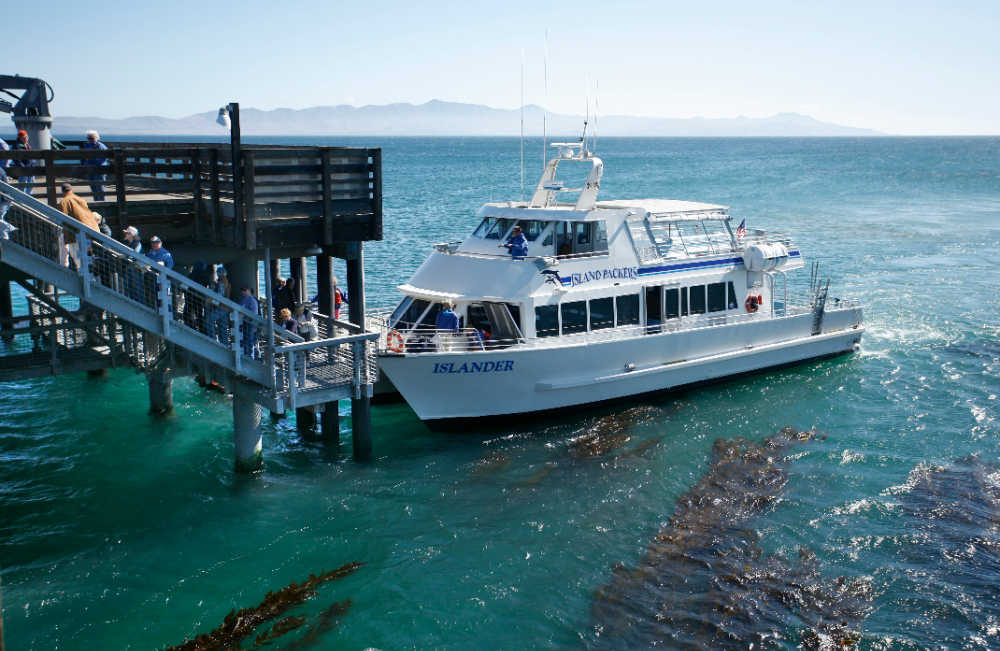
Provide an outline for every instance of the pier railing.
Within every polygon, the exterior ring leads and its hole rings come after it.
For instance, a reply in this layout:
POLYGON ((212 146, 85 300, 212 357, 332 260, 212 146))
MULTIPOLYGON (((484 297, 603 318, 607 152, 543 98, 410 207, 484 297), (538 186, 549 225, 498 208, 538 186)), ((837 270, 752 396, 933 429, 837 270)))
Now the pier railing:
POLYGON ((71 142, 66 150, 0 151, 0 164, 11 161, 6 171, 13 184, 55 207, 59 197, 59 186, 66 181, 118 230, 131 225, 172 240, 229 245, 252 249, 274 246, 382 239, 381 191, 381 153, 380 149, 328 147, 240 146, 235 169, 231 145, 215 143, 153 143, 109 142, 107 150, 80 149, 83 143, 71 142), (234 185, 234 171, 242 183, 234 185))

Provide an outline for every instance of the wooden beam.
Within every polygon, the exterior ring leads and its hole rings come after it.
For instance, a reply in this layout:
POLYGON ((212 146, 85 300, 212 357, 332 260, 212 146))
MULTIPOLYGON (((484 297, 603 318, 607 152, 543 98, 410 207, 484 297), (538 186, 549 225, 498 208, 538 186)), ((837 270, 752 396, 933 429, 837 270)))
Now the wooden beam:
POLYGON ((251 150, 242 153, 244 178, 243 189, 243 194, 245 202, 245 224, 244 222, 246 249, 253 250, 257 248, 256 237, 256 191, 254 178, 255 158, 255 153, 251 150))

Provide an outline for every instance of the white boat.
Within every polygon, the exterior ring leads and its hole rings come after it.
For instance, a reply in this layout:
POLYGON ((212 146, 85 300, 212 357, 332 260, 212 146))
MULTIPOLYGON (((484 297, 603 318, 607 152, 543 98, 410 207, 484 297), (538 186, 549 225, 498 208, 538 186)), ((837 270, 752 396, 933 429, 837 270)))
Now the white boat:
POLYGON ((373 314, 369 324, 380 329, 379 360, 381 370, 423 421, 440 421, 541 412, 655 392, 857 350, 863 331, 861 306, 851 301, 827 298, 827 287, 813 278, 811 290, 799 305, 788 302, 786 272, 804 267, 800 252, 787 236, 735 227, 726 206, 688 201, 653 199, 597 200, 604 164, 581 143, 556 143, 560 153, 548 163, 530 201, 488 203, 479 210, 481 221, 469 239, 438 245, 400 291, 405 295, 394 311, 373 314), (555 179, 561 164, 583 165, 586 179, 575 188, 555 179), (514 257, 503 247, 517 225, 527 239, 527 255, 514 257), (451 302, 460 320, 458 329, 435 327, 443 304, 451 302))

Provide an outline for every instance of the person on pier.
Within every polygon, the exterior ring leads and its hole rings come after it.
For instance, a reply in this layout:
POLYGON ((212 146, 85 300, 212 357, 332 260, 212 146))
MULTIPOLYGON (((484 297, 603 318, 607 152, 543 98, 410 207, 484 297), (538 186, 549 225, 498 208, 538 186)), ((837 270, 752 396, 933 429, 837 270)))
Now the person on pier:
POLYGON ((285 330, 298 335, 298 323, 292 316, 291 311, 287 308, 282 308, 279 313, 279 324, 283 326, 285 330))
MULTIPOLYGON (((88 174, 93 201, 105 201, 105 190, 104 183, 108 176, 102 171, 98 171, 108 166, 108 158, 89 158, 82 161, 83 166, 96 169, 88 174)), ((94 130, 86 131, 87 142, 81 148, 84 150, 97 150, 106 151, 109 149, 100 140, 98 132, 94 130)))
POLYGON ((169 269, 174 269, 174 262, 172 254, 162 246, 162 241, 158 236, 154 235, 150 241, 150 250, 146 255, 157 263, 165 266, 169 269))
MULTIPOLYGON (((256 345, 256 326, 251 322, 243 321, 240 326, 241 338, 241 344, 244 355, 251 357, 255 357, 256 345)), ((240 290, 240 294, 239 305, 251 312, 255 315, 259 315, 259 304, 257 300, 253 295, 249 287, 243 286, 240 290)))
MULTIPOLYGON (((28 140, 27 132, 20 129, 17 133, 17 139, 13 147, 13 151, 30 151, 31 149, 28 140)), ((34 176, 22 176, 19 180, 18 185, 20 190, 26 194, 32 195, 32 186, 35 180, 34 176)), ((11 163, 13 167, 29 168, 35 166, 35 161, 29 160, 16 160, 11 163)))
MULTIPOLYGON (((93 213, 89 208, 86 201, 74 193, 72 187, 69 183, 63 183, 61 187, 63 197, 59 203, 59 209, 65 214, 78 221, 86 227, 99 233, 99 224, 93 213)), ((65 230, 65 236, 67 252, 78 270, 80 265, 79 254, 79 248, 76 236, 71 230, 65 230)))

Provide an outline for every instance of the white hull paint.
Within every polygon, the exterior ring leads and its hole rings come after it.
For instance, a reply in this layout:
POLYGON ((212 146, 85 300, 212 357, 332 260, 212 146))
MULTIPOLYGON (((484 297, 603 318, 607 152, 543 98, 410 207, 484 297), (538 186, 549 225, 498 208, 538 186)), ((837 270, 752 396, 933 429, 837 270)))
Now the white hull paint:
POLYGON ((810 335, 812 315, 804 314, 618 339, 544 348, 514 348, 476 352, 440 353, 381 357, 382 369, 422 420, 441 420, 530 413, 604 401, 700 383, 854 350, 864 333, 859 309, 827 310, 822 333, 810 335))

